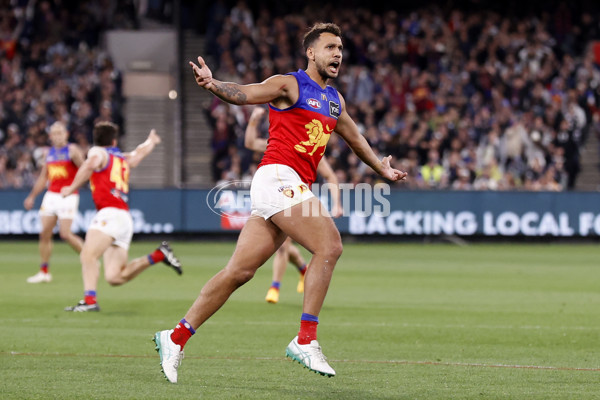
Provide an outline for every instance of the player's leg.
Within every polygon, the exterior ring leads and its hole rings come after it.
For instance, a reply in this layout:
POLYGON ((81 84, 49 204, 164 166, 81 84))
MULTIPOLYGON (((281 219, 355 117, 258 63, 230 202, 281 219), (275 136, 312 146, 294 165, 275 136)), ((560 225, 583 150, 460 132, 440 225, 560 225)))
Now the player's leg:
POLYGON ((151 265, 147 257, 146 256, 137 258, 128 263, 128 249, 113 244, 106 249, 103 256, 105 280, 112 286, 117 286, 127 282, 132 279, 144 270, 151 265))
POLYGON ((90 311, 99 311, 99 307, 96 298, 97 284, 99 276, 99 272, 100 266, 99 262, 100 258, 111 245, 114 241, 113 237, 100 230, 90 228, 87 232, 80 256, 82 267, 82 273, 84 288, 84 299, 74 306, 65 308, 65 311, 83 312, 90 311))
POLYGON ((59 234, 62 240, 68 243, 77 253, 81 253, 83 245, 83 239, 71 231, 71 228, 73 220, 71 219, 59 219, 59 234))
POLYGON ((57 212, 59 221, 59 231, 60 237, 72 247, 77 253, 81 253, 83 245, 83 241, 81 237, 73 233, 71 230, 72 223, 76 216, 79 204, 79 194, 73 194, 63 198, 58 199, 59 208, 57 212))
POLYGON ((258 268, 266 262, 282 244, 286 236, 271 222, 258 217, 252 217, 247 221, 240 234, 233 254, 226 266, 204 285, 198 298, 186 314, 185 318, 195 330, 222 306, 233 292, 252 278, 258 268))
POLYGON ((318 316, 328 289, 335 265, 342 252, 342 244, 340 234, 328 213, 317 198, 313 197, 290 209, 279 213, 272 217, 273 223, 289 236, 313 254, 308 266, 305 279, 305 290, 303 312, 318 316), (308 211, 309 215, 304 216, 308 211))
POLYGON ((110 284, 115 286, 123 284, 131 280, 152 265, 158 262, 163 262, 168 266, 173 268, 178 274, 182 274, 181 264, 166 241, 161 243, 156 250, 149 254, 134 259, 128 262, 128 252, 133 234, 133 222, 130 213, 124 210, 109 209, 104 212, 110 222, 107 226, 107 233, 111 235, 114 240, 109 248, 104 252, 104 264, 106 281, 110 284))
POLYGON ((299 362, 309 369, 327 376, 334 376, 335 372, 326 361, 317 340, 317 331, 318 317, 322 307, 336 263, 342 252, 342 246, 340 234, 328 213, 317 198, 312 197, 302 203, 272 217, 272 221, 283 231, 313 254, 306 272, 303 311, 299 333, 297 337, 293 339, 286 350, 286 355, 299 362))
POLYGON ((281 246, 277 250, 274 257, 273 263, 272 282, 265 299, 267 302, 275 304, 279 299, 279 292, 282 278, 283 278, 288 261, 289 255, 288 250, 291 245, 291 239, 287 238, 281 246))
POLYGON ((40 215, 41 229, 39 236, 39 245, 38 243, 40 258, 40 269, 37 274, 32 276, 27 279, 27 283, 34 283, 51 282, 52 277, 49 271, 49 263, 53 246, 53 229, 57 222, 58 218, 56 215, 40 215))
POLYGON ((136 258, 128 262, 128 247, 120 246, 117 241, 113 246, 109 247, 104 254, 105 278, 108 283, 114 286, 123 284, 131 280, 152 265, 161 261, 174 269, 181 275, 181 264, 172 251, 167 242, 163 242, 153 253, 136 258), (164 255, 168 250, 170 257, 164 255))
POLYGON ((160 358, 163 371, 167 379, 173 383, 177 383, 177 370, 183 356, 183 348, 188 340, 195 331, 200 326, 222 306, 234 291, 252 278, 258 268, 267 261, 285 240, 285 236, 274 224, 259 217, 251 217, 244 226, 239 236, 234 253, 225 267, 205 284, 196 300, 180 322, 176 325, 175 329, 157 332, 154 339, 160 358))
POLYGON ((297 246, 290 244, 288 251, 289 261, 292 262, 300 274, 299 280, 297 286, 297 293, 304 293, 304 278, 306 271, 307 266, 306 262, 302 256, 297 246))

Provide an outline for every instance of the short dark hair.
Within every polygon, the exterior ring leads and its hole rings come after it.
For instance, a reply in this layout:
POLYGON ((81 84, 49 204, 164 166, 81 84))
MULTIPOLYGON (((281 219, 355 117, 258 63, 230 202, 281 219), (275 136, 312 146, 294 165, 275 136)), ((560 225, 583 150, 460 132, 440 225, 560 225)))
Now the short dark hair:
POLYGON ((330 33, 335 35, 341 38, 341 29, 336 24, 332 23, 328 23, 318 22, 320 23, 315 23, 305 35, 303 39, 303 46, 305 51, 319 38, 322 33, 330 33))
POLYGON ((113 146, 113 140, 118 138, 119 129, 117 125, 111 122, 98 122, 94 127, 93 131, 93 135, 94 145, 101 146, 113 146))

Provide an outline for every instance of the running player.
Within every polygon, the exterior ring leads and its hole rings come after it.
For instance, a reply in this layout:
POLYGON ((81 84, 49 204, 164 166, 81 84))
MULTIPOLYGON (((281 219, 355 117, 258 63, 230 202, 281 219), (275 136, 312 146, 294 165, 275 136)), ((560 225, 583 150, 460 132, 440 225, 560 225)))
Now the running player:
POLYGON ((312 255, 305 277, 304 299, 299 332, 287 346, 286 355, 314 372, 330 377, 335 375, 333 368, 328 364, 317 339, 318 318, 327 292, 335 265, 342 252, 341 237, 329 213, 309 189, 316 176, 316 170, 332 131, 340 135, 361 160, 386 179, 396 181, 405 179, 406 173, 392 168, 390 164, 391 156, 379 160, 347 112, 344 100, 337 90, 327 84, 329 79, 337 77, 342 61, 342 48, 341 31, 337 25, 320 23, 313 26, 305 36, 303 43, 308 62, 307 69, 284 75, 274 75, 261 83, 244 85, 216 80, 201 56, 197 64, 190 62, 197 84, 228 103, 239 105, 269 103, 269 141, 267 149, 252 181, 251 190, 252 218, 248 219, 239 236, 235 251, 226 266, 205 284, 195 302, 174 329, 156 332, 154 339, 165 377, 174 384, 178 379, 178 368, 183 357, 183 347, 195 331, 223 305, 234 291, 251 279, 259 267, 272 256, 288 236, 310 251, 312 255))
POLYGON ((88 151, 88 157, 77 173, 72 184, 63 188, 60 193, 66 198, 89 180, 93 198, 97 211, 88 229, 80 256, 82 267, 84 290, 84 299, 74 306, 66 307, 65 311, 81 312, 100 311, 96 296, 97 284, 99 276, 100 257, 103 257, 105 278, 108 283, 115 286, 128 282, 151 265, 161 261, 175 270, 178 274, 182 273, 181 264, 174 254, 167 242, 163 242, 153 253, 140 257, 128 262, 128 251, 133 233, 133 223, 128 204, 129 180, 129 169, 137 167, 142 160, 152 152, 154 148, 161 140, 153 128, 146 140, 132 152, 122 153, 117 146, 118 128, 114 123, 100 122, 95 125, 93 133, 95 145, 88 151))
MULTIPOLYGON (((279 296, 281 281, 285 272, 288 262, 292 263, 300 273, 300 277, 297 286, 297 293, 304 293, 304 278, 307 265, 298 248, 292 244, 292 240, 288 237, 274 255, 273 265, 272 282, 265 299, 269 303, 276 304, 279 300, 279 296)), ((258 138, 258 127, 267 111, 264 107, 255 107, 251 114, 245 133, 244 143, 246 148, 259 152, 265 152, 267 148, 268 143, 267 139, 258 138)), ((341 216, 343 211, 341 205, 340 194, 337 176, 331 167, 326 158, 322 158, 317 167, 317 171, 325 180, 330 186, 330 191, 332 199, 332 209, 331 214, 333 218, 337 218, 341 216)))
POLYGON ((52 281, 52 276, 49 269, 53 245, 53 229, 59 222, 59 236, 65 241, 79 254, 83 245, 83 239, 71 231, 73 221, 77 214, 79 203, 79 195, 76 191, 64 199, 60 194, 60 189, 71 184, 79 167, 84 161, 84 155, 79 146, 68 142, 68 132, 63 122, 55 122, 50 126, 49 135, 51 147, 45 151, 45 162, 42 167, 40 174, 31 191, 24 201, 24 207, 27 211, 32 209, 36 198, 47 186, 47 190, 43 198, 39 213, 41 225, 41 230, 39 236, 40 270, 34 275, 26 279, 28 283, 47 283, 52 281))

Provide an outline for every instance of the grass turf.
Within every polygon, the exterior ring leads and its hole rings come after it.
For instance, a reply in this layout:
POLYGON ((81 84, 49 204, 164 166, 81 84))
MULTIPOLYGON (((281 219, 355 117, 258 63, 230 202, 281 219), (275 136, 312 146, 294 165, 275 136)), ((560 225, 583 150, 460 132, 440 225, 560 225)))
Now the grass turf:
MULTIPOLYGON (((101 279, 99 287, 100 313, 75 314, 62 311, 65 306, 75 304, 83 295, 78 257, 63 243, 57 243, 50 267, 55 279, 51 284, 30 285, 24 279, 36 272, 38 261, 36 242, 0 242, 0 372, 3 378, 0 397, 10 399, 66 399, 77 398, 102 399, 548 399, 598 399, 600 310, 598 248, 592 245, 473 245, 465 247, 437 244, 346 244, 320 317, 319 339, 338 376, 330 379, 316 375, 285 358, 285 347, 298 330, 302 296, 294 291, 298 274, 290 267, 282 283, 280 304, 270 305, 263 300, 270 282, 271 263, 260 269, 254 279, 235 293, 226 305, 200 329, 188 344, 177 386, 164 381, 151 340, 154 331, 172 328, 187 310, 204 283, 225 264, 233 249, 234 243, 172 243, 185 268, 182 278, 158 264, 123 287, 110 287, 101 279)), ((129 254, 133 257, 153 251, 155 242, 135 242, 129 254)))

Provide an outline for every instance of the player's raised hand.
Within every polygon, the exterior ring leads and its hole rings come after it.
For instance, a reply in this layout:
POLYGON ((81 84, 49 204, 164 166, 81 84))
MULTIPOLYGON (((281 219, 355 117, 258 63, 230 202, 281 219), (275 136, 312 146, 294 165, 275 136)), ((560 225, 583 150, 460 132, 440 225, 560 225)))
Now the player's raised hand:
POLYGON ((253 110, 249 119, 249 121, 253 121, 260 122, 265 114, 267 113, 267 111, 264 107, 258 106, 256 106, 253 110))
POLYGON ((149 134, 148 137, 148 141, 149 139, 152 143, 157 144, 161 143, 161 139, 160 136, 158 136, 155 129, 152 129, 149 134))
POLYGON ((383 168, 380 174, 385 178, 389 180, 394 181, 405 180, 408 174, 405 172, 395 169, 391 167, 390 163, 392 156, 387 156, 382 159, 383 168))
POLYGON ((201 56, 198 56, 198 65, 191 61, 189 63, 192 68, 194 75, 196 81, 198 85, 208 90, 212 87, 212 73, 201 56))

